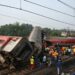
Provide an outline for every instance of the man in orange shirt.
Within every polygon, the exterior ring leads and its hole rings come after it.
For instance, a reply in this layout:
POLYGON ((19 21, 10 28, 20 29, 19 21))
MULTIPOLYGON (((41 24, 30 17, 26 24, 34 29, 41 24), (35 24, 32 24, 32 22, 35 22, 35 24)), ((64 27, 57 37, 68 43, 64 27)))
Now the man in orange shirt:
POLYGON ((54 58, 56 62, 58 56, 58 52, 57 51, 54 51, 54 53, 52 55, 54 58))

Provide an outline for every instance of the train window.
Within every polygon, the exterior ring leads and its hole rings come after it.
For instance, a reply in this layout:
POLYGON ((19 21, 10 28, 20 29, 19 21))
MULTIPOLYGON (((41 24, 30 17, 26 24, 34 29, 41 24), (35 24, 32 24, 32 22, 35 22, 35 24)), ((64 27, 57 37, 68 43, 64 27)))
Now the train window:
POLYGON ((0 40, 0 43, 3 43, 4 41, 5 40, 0 40))

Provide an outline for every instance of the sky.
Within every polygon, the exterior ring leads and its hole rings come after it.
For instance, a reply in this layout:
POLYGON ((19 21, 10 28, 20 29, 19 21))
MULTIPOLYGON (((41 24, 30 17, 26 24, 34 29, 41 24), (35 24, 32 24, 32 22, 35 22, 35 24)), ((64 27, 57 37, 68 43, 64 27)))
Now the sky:
MULTIPOLYGON (((52 10, 47 9, 33 4, 27 2, 23 0, 21 0, 21 5, 22 9, 32 11, 39 14, 55 19, 65 22, 72 24, 74 24, 72 25, 62 23, 49 19, 39 16, 38 16, 34 14, 30 13, 20 10, 6 7, 2 6, 0 6, 0 25, 9 24, 9 23, 13 23, 17 22, 24 23, 32 24, 34 26, 38 26, 50 28, 54 29, 52 28, 59 29, 66 29, 75 30, 75 26, 72 26, 75 25, 75 17, 68 16, 54 11, 52 10)), ((57 0, 30 0, 28 1, 34 2, 39 4, 53 9, 58 10, 65 13, 70 14, 74 16, 75 16, 75 9, 70 8, 66 6, 57 0)), ((0 0, 0 4, 7 5, 14 7, 20 8, 20 0, 0 0)), ((75 0, 60 0, 71 6, 75 8, 75 0)))

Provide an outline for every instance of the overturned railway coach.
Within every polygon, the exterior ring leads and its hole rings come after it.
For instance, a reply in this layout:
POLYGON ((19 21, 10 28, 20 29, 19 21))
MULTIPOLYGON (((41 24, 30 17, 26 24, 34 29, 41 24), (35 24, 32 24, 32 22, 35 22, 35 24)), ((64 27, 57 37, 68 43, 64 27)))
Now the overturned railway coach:
MULTIPOLYGON (((28 61, 28 58, 32 55, 33 49, 30 43, 26 38, 22 37, 18 37, 14 36, 15 37, 9 36, 0 36, 0 58, 1 56, 6 60, 4 61, 7 61, 8 62, 7 60, 11 60, 9 62, 14 63, 13 62, 15 61, 13 60, 20 61, 24 62, 24 63, 28 61)), ((0 61, 3 62, 4 60, 2 61, 1 59, 0 61)))

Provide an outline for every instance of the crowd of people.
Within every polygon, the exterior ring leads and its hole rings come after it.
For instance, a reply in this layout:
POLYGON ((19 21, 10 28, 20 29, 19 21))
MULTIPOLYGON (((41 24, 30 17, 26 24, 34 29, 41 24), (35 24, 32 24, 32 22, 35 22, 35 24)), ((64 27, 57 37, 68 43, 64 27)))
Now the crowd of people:
POLYGON ((61 60, 62 56, 67 55, 69 56, 74 55, 75 57, 75 46, 68 46, 70 47, 66 46, 61 46, 60 48, 57 44, 57 48, 56 46, 49 46, 45 48, 42 56, 40 57, 42 58, 41 61, 39 57, 36 58, 35 56, 32 56, 30 59, 30 66, 31 70, 38 66, 39 67, 47 66, 50 67, 53 65, 55 65, 57 69, 57 74, 60 75, 60 74, 62 67, 62 58, 61 60))

